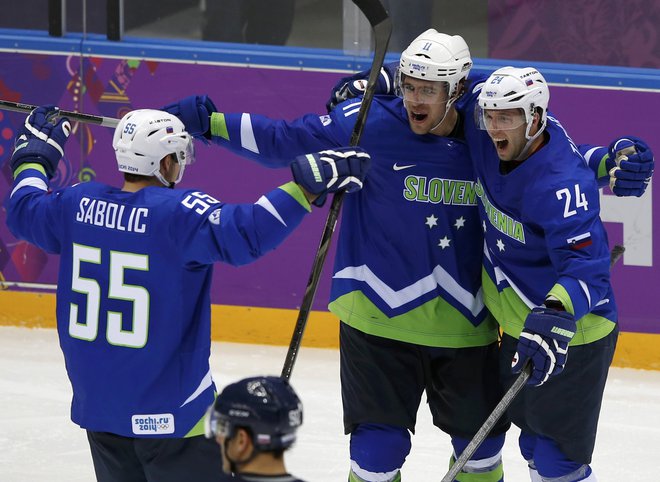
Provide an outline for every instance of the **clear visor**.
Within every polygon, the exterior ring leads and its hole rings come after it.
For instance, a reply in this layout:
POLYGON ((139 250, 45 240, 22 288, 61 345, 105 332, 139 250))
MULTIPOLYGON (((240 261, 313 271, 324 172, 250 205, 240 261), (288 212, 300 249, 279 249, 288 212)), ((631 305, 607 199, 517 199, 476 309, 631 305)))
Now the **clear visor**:
POLYGON ((401 98, 408 104, 445 104, 448 100, 448 83, 443 81, 431 81, 423 80, 407 76, 399 73, 395 83, 395 92, 397 96, 401 98))
POLYGON ((194 163, 195 160, 194 145, 191 137, 187 136, 185 142, 180 143, 180 144, 175 152, 177 159, 178 163, 183 167, 194 163))
POLYGON ((208 409, 205 416, 204 421, 205 434, 206 438, 212 439, 218 436, 227 437, 231 435, 231 423, 224 417, 215 410, 213 404, 208 409))
POLYGON ((174 149, 172 154, 175 156, 180 168, 179 169, 178 175, 176 180, 174 180, 174 184, 178 184, 182 180, 186 166, 195 162, 194 146, 191 137, 186 134, 185 135, 177 134, 179 135, 174 135, 168 140, 168 144, 171 144, 174 149))
POLYGON ((503 110, 493 109, 485 109, 478 106, 475 110, 475 116, 480 129, 492 131, 501 130, 513 130, 517 129, 521 126, 526 125, 527 121, 523 109, 507 109, 503 110))

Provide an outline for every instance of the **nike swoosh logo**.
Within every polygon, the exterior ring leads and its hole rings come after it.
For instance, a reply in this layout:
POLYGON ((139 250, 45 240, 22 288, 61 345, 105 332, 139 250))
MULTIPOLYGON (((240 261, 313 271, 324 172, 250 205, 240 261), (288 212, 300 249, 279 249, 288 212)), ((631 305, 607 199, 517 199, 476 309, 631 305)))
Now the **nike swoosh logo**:
POLYGON ((396 162, 393 166, 393 170, 396 171, 398 171, 410 168, 415 166, 415 164, 409 165, 403 165, 399 166, 396 162))

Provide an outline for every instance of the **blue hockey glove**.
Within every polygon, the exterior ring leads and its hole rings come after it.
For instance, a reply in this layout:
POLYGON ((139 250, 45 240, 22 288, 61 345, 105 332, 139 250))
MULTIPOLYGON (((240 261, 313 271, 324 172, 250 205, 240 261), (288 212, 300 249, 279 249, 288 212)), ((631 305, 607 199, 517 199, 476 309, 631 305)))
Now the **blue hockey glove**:
POLYGON ((206 95, 192 95, 181 100, 164 106, 162 110, 174 115, 180 119, 184 125, 187 132, 195 138, 199 139, 208 144, 210 137, 210 117, 212 113, 217 112, 217 109, 212 100, 206 95))
POLYGON ((358 147, 344 147, 331 150, 326 150, 315 153, 298 156, 291 165, 294 181, 310 193, 319 195, 312 203, 320 208, 324 203, 328 193, 344 190, 351 192, 361 189, 366 173, 370 166, 370 156, 365 151, 358 147))
MULTIPOLYGON (((331 96, 326 105, 327 112, 329 113, 340 103, 355 97, 362 96, 365 92, 370 71, 366 70, 341 79, 336 83, 332 90, 331 96)), ((384 95, 394 93, 394 81, 396 70, 398 64, 395 62, 383 66, 377 81, 375 94, 384 95)))
POLYGON ((570 313, 542 307, 533 309, 526 319, 524 328, 519 339, 517 349, 512 362, 512 373, 519 373, 530 359, 533 369, 526 385, 539 386, 546 382, 549 377, 557 375, 563 371, 567 358, 568 346, 576 331, 576 322, 570 313))
POLYGON ((606 164, 610 177, 610 188, 616 196, 641 196, 645 191, 650 181, 654 171, 654 155, 649 146, 642 140, 633 136, 627 136, 616 139, 608 148, 609 157, 606 164))
POLYGON ((43 166, 48 179, 52 179, 56 172, 59 161, 64 155, 64 146, 71 132, 71 126, 69 120, 64 117, 58 117, 59 109, 53 105, 46 105, 34 109, 26 119, 23 126, 16 137, 14 150, 10 162, 10 167, 13 173, 21 164, 30 163, 37 163, 43 166))

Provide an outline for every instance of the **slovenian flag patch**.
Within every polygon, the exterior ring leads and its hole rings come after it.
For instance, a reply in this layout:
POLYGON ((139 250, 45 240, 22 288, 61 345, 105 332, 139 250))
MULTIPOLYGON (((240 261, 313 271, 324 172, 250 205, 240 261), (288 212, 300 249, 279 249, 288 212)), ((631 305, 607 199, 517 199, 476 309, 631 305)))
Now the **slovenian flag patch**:
POLYGON ((584 248, 592 244, 592 240, 590 232, 587 232, 580 235, 567 239, 568 244, 571 249, 576 250, 584 248))

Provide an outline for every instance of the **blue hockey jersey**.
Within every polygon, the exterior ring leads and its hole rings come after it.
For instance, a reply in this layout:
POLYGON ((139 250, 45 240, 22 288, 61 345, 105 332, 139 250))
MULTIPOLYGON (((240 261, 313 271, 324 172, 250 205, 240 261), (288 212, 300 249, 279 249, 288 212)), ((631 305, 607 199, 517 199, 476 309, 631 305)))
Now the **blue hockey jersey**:
POLYGON ((57 324, 60 342, 73 391, 71 415, 74 422, 87 430, 108 432, 131 437, 180 437, 203 434, 201 420, 207 407, 213 402, 215 390, 209 366, 210 344, 210 286, 214 261, 221 261, 236 265, 250 262, 276 247, 299 223, 310 208, 297 185, 290 183, 263 196, 253 205, 225 204, 200 191, 148 187, 132 194, 94 181, 47 193, 47 180, 41 168, 31 163, 18 167, 8 206, 8 226, 15 235, 60 256, 57 296, 57 324))
MULTIPOLYGON (((613 330, 617 319, 615 301, 611 286, 607 235, 599 216, 599 199, 597 182, 594 175, 596 165, 588 166, 580 151, 556 119, 548 115, 546 134, 548 143, 508 174, 500 174, 498 155, 487 132, 478 128, 473 115, 466 115, 466 135, 471 151, 477 178, 476 189, 485 237, 483 282, 486 304, 507 334, 518 338, 527 315, 533 307, 542 305, 548 295, 553 295, 580 321, 572 345, 583 344, 602 338, 613 330)), ((464 105, 467 113, 475 110, 478 87, 467 95, 472 100, 464 105)), ((590 146, 580 146, 585 151, 590 146)))
MULTIPOLYGON (((371 154, 372 163, 362 190, 345 196, 331 291, 330 310, 344 322, 364 332, 387 338, 429 346, 458 347, 486 345, 497 340, 497 326, 484 307, 480 279, 483 236, 478 214, 473 171, 464 141, 430 134, 420 136, 411 132, 402 100, 396 97, 375 96, 359 145, 371 154)), ((269 167, 284 167, 298 154, 348 144, 362 99, 354 99, 341 104, 329 115, 306 115, 289 122, 246 113, 227 114, 215 113, 210 120, 213 141, 269 167)))

